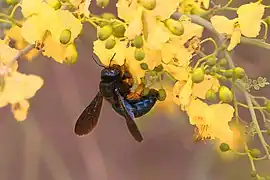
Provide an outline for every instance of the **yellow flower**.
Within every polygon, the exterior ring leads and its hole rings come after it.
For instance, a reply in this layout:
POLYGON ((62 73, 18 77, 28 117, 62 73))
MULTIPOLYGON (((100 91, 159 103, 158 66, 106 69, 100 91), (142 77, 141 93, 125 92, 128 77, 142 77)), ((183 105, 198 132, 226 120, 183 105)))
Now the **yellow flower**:
POLYGON ((111 58, 113 57, 114 53, 117 53, 112 61, 112 63, 123 65, 125 61, 125 56, 126 46, 125 42, 121 42, 121 41, 116 39, 116 44, 114 48, 110 49, 106 49, 105 46, 106 41, 104 41, 98 40, 94 41, 94 45, 93 50, 94 48, 94 53, 98 56, 102 64, 106 65, 104 66, 109 66, 111 58))
POLYGON ((40 13, 45 10, 46 12, 46 9, 50 9, 51 8, 48 4, 43 2, 43 0, 22 0, 21 9, 21 11, 24 17, 28 17, 34 14, 36 14, 40 13))
POLYGON ((264 14, 264 6, 258 3, 248 3, 250 4, 245 4, 239 7, 237 11, 238 16, 238 20, 240 27, 241 32, 244 36, 251 37, 257 37, 259 34, 261 27, 261 20, 264 14))
POLYGON ((248 37, 257 37, 259 34, 261 27, 261 20, 263 16, 264 12, 264 6, 260 4, 256 3, 248 3, 250 4, 245 4, 239 7, 238 11, 237 9, 238 18, 233 19, 231 20, 223 16, 213 16, 211 19, 212 24, 215 29, 220 33, 224 33, 232 37, 229 45, 228 48, 229 51, 233 49, 236 45, 240 43, 240 40, 241 34, 248 37))
POLYGON ((13 70, 14 71, 16 71, 18 67, 18 65, 17 61, 14 62, 11 67, 6 67, 15 57, 19 52, 17 49, 12 48, 6 44, 1 40, 0 43, 0 75, 4 75, 13 70))
POLYGON ((22 101, 15 103, 11 105, 11 109, 16 120, 21 121, 25 120, 27 116, 28 110, 30 106, 29 102, 26 100, 22 100, 22 101))
POLYGON ((129 25, 126 30, 125 35, 127 37, 130 39, 134 39, 136 35, 137 36, 140 35, 142 32, 143 27, 142 20, 142 14, 143 10, 144 9, 140 8, 136 11, 136 13, 133 20, 129 23, 129 25))
POLYGON ((36 94, 37 90, 41 88, 43 84, 43 80, 38 76, 34 75, 28 75, 22 74, 18 72, 13 72, 10 76, 6 76, 5 79, 5 84, 2 92, 0 95, 0 107, 6 106, 8 103, 13 104, 17 103, 26 99, 30 99, 31 98, 36 94))
POLYGON ((225 142, 230 141, 233 137, 233 133, 229 126, 229 122, 230 122, 233 116, 234 110, 232 106, 228 104, 216 104, 208 106, 208 105, 200 100, 196 99, 192 99, 188 107, 187 111, 190 121, 191 124, 196 126, 196 132, 200 139, 214 139, 216 138, 223 142, 225 142))

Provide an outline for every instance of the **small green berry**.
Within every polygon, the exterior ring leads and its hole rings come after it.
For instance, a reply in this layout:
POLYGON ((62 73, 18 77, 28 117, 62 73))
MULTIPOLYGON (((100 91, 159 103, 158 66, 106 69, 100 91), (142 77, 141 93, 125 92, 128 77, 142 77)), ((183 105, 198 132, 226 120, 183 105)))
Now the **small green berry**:
POLYGON ((211 101, 216 101, 217 99, 216 93, 213 89, 209 89, 211 90, 208 90, 205 96, 206 100, 211 101))
POLYGON ((104 13, 99 16, 102 18, 108 20, 115 19, 116 18, 114 14, 110 13, 104 13))
POLYGON ((155 9, 156 5, 156 0, 141 0, 140 2, 144 8, 148 10, 152 10, 155 9))
POLYGON ((6 3, 9 5, 14 5, 18 3, 18 0, 6 0, 6 3))
POLYGON ((193 83, 199 83, 203 81, 204 79, 204 69, 202 68, 198 68, 194 70, 192 74, 192 79, 193 83))
POLYGON ((111 35, 113 31, 112 26, 110 25, 106 25, 98 29, 98 38, 102 41, 103 41, 109 38, 111 35))
POLYGON ((230 150, 230 146, 226 143, 221 143, 219 147, 219 148, 221 151, 222 152, 226 152, 230 150))
POLYGON ((161 64, 157 66, 153 69, 153 70, 157 72, 160 72, 164 69, 162 64, 161 64))
POLYGON ((117 22, 113 22, 112 25, 113 31, 113 35, 118 38, 124 37, 125 32, 126 30, 124 26, 125 25, 120 24, 122 23, 117 22))
POLYGON ((141 69, 146 70, 148 70, 148 65, 145 63, 141 63, 140 65, 141 69))
POLYGON ((135 49, 135 59, 139 61, 143 60, 145 57, 145 51, 144 53, 143 49, 135 49))
POLYGON ((159 89, 158 92, 159 96, 158 94, 158 100, 160 101, 164 101, 166 98, 166 93, 165 89, 161 88, 163 89, 159 89))
POLYGON ((216 60, 217 61, 215 56, 212 56, 208 58, 206 62, 208 64, 206 65, 213 66, 216 64, 216 60))
POLYGON ((182 23, 181 22, 170 18, 171 19, 167 19, 165 22, 165 26, 171 31, 171 33, 177 36, 181 36, 184 32, 184 27, 182 23))
POLYGON ((115 47, 116 43, 117 42, 113 39, 108 39, 107 41, 106 39, 105 48, 107 49, 111 49, 115 47))
POLYGON ((108 0, 96 0, 97 7, 98 5, 100 8, 104 8, 105 7, 109 4, 110 1, 108 0))
POLYGON ((245 72, 243 68, 237 67, 235 68, 234 68, 233 72, 236 78, 241 79, 245 76, 245 72))
POLYGON ((233 75, 233 70, 229 69, 231 70, 225 70, 223 73, 223 75, 227 78, 231 78, 233 75))
POLYGON ((66 44, 69 43, 69 42, 71 38, 71 31, 69 29, 65 29, 65 31, 64 29, 60 35, 60 41, 62 44, 66 44))
POLYGON ((134 42, 133 43, 136 48, 142 48, 143 44, 143 40, 142 36, 137 36, 134 38, 134 42))
POLYGON ((224 58, 222 60, 221 58, 218 62, 219 65, 223 67, 226 67, 228 65, 228 61, 224 58))
POLYGON ((250 153, 250 155, 254 158, 259 158, 261 154, 261 153, 259 149, 251 149, 249 153, 250 153))
POLYGON ((220 100, 224 102, 224 103, 228 103, 232 102, 233 98, 233 94, 229 88, 225 86, 221 86, 219 89, 219 96, 220 100))

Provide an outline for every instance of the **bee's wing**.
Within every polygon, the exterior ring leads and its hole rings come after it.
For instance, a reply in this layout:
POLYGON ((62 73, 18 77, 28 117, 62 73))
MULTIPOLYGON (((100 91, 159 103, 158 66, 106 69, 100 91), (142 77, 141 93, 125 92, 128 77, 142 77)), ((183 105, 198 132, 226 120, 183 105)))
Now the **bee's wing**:
POLYGON ((100 90, 92 101, 84 110, 79 117, 75 125, 75 126, 74 130, 75 134, 79 135, 79 136, 88 134, 89 133, 94 129, 97 124, 100 114, 102 106, 103 98, 103 97, 100 90))
POLYGON ((120 107, 123 111, 124 116, 126 120, 127 128, 128 126, 129 131, 136 141, 140 142, 144 139, 143 138, 134 120, 134 115, 132 111, 131 113, 131 110, 126 108, 125 104, 124 106, 124 101, 122 96, 120 94, 118 90, 116 90, 116 93, 120 107))

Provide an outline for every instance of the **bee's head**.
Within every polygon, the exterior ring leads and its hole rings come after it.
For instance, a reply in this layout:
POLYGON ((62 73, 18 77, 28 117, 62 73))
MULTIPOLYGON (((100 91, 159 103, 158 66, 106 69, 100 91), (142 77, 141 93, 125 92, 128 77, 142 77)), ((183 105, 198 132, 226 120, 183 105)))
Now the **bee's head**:
POLYGON ((121 70, 119 65, 112 65, 114 66, 104 68, 101 72, 101 79, 105 81, 110 81, 121 80, 122 75, 121 70))

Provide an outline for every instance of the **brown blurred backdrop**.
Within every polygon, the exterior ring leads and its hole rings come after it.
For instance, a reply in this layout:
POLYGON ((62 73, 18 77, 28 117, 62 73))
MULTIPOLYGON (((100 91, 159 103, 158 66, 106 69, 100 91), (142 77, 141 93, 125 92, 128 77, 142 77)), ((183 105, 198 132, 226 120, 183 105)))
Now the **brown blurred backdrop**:
MULTIPOLYGON (((134 141, 128 132, 124 120, 114 112, 108 103, 104 103, 99 123, 96 129, 91 135, 80 138, 73 133, 74 123, 81 112, 90 102, 97 92, 101 69, 92 61, 92 43, 95 39, 96 31, 89 25, 85 25, 84 31, 77 43, 79 55, 78 63, 70 66, 59 64, 48 58, 38 57, 31 64, 20 60, 20 71, 40 75, 46 81, 43 87, 31 101, 31 107, 28 119, 22 122, 15 122, 9 107, 0 109, 0 180, 133 180, 228 180, 249 179, 250 166, 246 157, 237 158, 232 161, 224 161, 210 143, 195 143, 192 139, 193 128, 189 124, 188 120, 185 115, 177 111, 172 117, 157 108, 149 115, 139 119, 137 123, 145 138, 144 142, 140 144, 134 141)), ((234 62, 246 69, 251 77, 264 76, 270 78, 269 51, 244 45, 240 45, 234 52, 234 62)), ((259 171, 270 173, 270 163, 266 161, 257 162, 259 171)), ((113 0, 108 8, 103 10, 93 7, 92 11, 98 14, 103 11, 116 12, 113 0)), ((261 89, 259 94, 270 97, 269 88, 261 89)), ((245 111, 242 116, 249 122, 249 114, 245 111)), ((232 5, 236 7, 242 2, 238 0, 232 5)))

